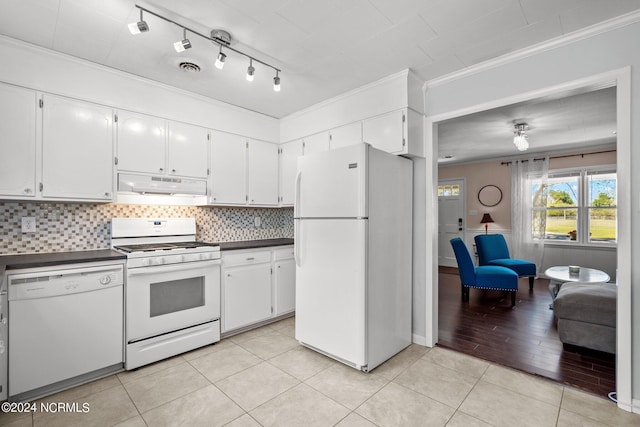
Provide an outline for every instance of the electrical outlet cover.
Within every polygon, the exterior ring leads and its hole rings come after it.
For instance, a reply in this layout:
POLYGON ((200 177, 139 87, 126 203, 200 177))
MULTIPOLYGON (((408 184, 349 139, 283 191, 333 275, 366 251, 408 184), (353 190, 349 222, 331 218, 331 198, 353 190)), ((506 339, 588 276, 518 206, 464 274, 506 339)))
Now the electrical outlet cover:
POLYGON ((254 219, 254 223, 255 227, 260 227, 261 225, 261 218, 259 216, 255 216, 254 219))
POLYGON ((22 224, 22 232, 25 233, 35 233, 36 231, 36 221, 35 217, 23 217, 21 218, 22 224))

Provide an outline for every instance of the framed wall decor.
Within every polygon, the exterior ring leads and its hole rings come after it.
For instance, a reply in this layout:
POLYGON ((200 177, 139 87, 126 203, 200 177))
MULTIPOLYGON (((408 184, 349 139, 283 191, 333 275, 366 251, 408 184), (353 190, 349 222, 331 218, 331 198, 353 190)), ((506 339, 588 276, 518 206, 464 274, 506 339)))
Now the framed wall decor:
POLYGON ((484 206, 488 207, 492 207, 498 205, 501 201, 503 196, 502 192, 500 188, 494 185, 484 185, 478 192, 478 201, 484 206))

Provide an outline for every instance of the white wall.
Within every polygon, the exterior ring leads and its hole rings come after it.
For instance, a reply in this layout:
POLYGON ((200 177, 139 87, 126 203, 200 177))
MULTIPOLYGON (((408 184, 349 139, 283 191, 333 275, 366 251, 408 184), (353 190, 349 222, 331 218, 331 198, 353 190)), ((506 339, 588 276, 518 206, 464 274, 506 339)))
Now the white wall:
MULTIPOLYGON (((637 47, 637 42, 640 38, 640 23, 628 23, 624 26, 602 33, 595 33, 589 37, 577 40, 570 44, 561 44, 509 61, 504 61, 457 78, 428 84, 425 97, 425 112, 427 117, 444 116, 467 110, 480 110, 483 105, 490 105, 497 100, 521 99, 528 93, 542 92, 546 89, 582 79, 587 80, 597 74, 606 73, 616 74, 615 70, 627 69, 630 65, 630 86, 624 76, 618 91, 619 103, 631 97, 631 134, 626 133, 629 116, 627 111, 618 111, 618 151, 618 165, 625 162, 638 165, 640 158, 640 148, 636 142, 640 133, 640 120, 636 120, 640 113, 640 51, 637 47), (626 142, 621 144, 624 137, 626 142)), ((623 394, 617 393, 622 405, 630 408, 631 400, 624 389, 631 392, 636 410, 640 409, 640 328, 632 326, 638 324, 637 317, 640 310, 640 263, 635 262, 631 266, 630 284, 624 284, 632 297, 631 309, 621 313, 625 328, 631 328, 631 349, 622 343, 623 353, 618 353, 618 367, 622 363, 632 375, 630 384, 624 384, 630 379, 618 377, 618 387, 622 387, 623 394)), ((640 255, 640 218, 639 202, 640 184, 640 169, 627 170, 628 176, 622 177, 620 200, 621 215, 630 225, 629 234, 620 236, 620 245, 630 247, 630 253, 619 253, 619 259, 637 260, 640 255)), ((621 70, 618 75, 624 74, 621 70)))
POLYGON ((0 57, 2 61, 0 68, 0 81, 48 92, 85 100, 121 109, 127 109, 242 135, 272 142, 279 142, 279 120, 274 118, 187 92, 129 74, 121 72, 9 38, 0 35, 0 57))

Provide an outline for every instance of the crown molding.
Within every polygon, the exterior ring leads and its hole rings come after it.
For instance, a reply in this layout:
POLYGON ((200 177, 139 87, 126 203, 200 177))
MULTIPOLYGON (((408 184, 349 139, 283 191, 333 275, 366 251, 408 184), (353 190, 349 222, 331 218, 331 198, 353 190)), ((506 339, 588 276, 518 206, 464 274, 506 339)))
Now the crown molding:
POLYGON ((291 120, 332 104, 340 100, 345 99, 366 91, 370 89, 381 85, 389 81, 395 80, 400 77, 406 77, 411 76, 420 79, 411 69, 405 69, 401 71, 387 76, 375 81, 340 94, 329 99, 322 101, 283 117, 279 120, 291 120))
POLYGON ((639 22, 640 22, 640 9, 632 12, 625 14, 561 36, 506 54, 443 76, 426 81, 423 87, 425 91, 430 88, 439 86, 476 74, 530 57, 535 55, 580 41, 601 34, 639 22))

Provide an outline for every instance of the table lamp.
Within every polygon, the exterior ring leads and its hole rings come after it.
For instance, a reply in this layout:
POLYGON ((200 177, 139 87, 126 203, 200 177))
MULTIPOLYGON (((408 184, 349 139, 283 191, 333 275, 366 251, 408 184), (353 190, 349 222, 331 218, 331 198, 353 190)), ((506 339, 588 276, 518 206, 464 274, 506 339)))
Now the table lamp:
POLYGON ((481 224, 485 224, 485 234, 488 234, 488 224, 490 223, 494 223, 494 221, 490 215, 489 213, 485 213, 482 218, 480 222, 481 224))

